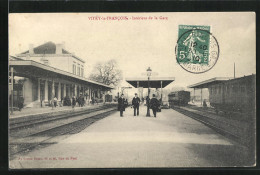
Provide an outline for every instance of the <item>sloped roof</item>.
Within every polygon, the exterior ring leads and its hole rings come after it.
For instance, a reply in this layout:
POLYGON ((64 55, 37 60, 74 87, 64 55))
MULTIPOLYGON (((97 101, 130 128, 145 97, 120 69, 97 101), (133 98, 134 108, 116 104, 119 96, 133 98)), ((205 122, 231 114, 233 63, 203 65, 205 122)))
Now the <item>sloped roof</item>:
MULTIPOLYGON (((45 43, 39 46, 34 48, 34 53, 37 54, 55 54, 56 52, 56 44, 50 41, 50 42, 45 43)), ((64 49, 62 49, 62 54, 71 54, 71 53, 64 49)), ((25 54, 29 53, 29 50, 26 51, 20 54, 25 54)))
POLYGON ((10 60, 9 63, 9 65, 14 66, 17 74, 22 76, 27 72, 28 75, 33 76, 40 76, 52 73, 60 76, 67 77, 86 83, 97 85, 107 89, 113 89, 113 87, 108 85, 91 80, 87 79, 83 77, 78 76, 69 72, 64 71, 51 66, 45 65, 41 63, 30 60, 10 60))
POLYGON ((188 88, 207 88, 212 85, 220 83, 225 81, 230 80, 233 78, 231 77, 214 77, 216 78, 212 78, 198 83, 188 86, 188 88))
POLYGON ((10 55, 9 58, 9 60, 23 60, 23 59, 13 56, 10 55))
MULTIPOLYGON (((43 44, 34 48, 33 47, 34 53, 35 54, 56 54, 56 44, 50 41, 48 42, 43 44)), ((72 54, 72 58, 73 57, 85 63, 85 61, 71 53, 64 49, 62 49, 62 54, 72 54)), ((22 52, 21 54, 17 54, 20 56, 24 54, 29 54, 29 50, 28 50, 24 52, 22 52)))

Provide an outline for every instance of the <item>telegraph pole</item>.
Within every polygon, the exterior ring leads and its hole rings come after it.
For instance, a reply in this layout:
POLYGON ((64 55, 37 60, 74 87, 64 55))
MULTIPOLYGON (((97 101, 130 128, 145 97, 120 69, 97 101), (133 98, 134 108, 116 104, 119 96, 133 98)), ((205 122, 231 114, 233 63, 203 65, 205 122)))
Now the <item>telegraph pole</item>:
POLYGON ((235 78, 235 61, 234 63, 234 80, 235 78))

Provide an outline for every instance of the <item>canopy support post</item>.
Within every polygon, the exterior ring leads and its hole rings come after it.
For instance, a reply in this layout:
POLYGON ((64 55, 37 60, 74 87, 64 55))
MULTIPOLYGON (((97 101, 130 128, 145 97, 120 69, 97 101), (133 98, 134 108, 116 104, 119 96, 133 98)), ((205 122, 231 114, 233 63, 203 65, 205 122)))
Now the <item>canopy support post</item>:
POLYGON ((202 87, 201 90, 201 107, 203 105, 202 92, 202 87))
POLYGON ((193 87, 194 91, 193 103, 195 103, 196 96, 195 95, 195 87, 194 89, 193 87))
POLYGON ((162 80, 161 82, 161 104, 162 102, 162 80))

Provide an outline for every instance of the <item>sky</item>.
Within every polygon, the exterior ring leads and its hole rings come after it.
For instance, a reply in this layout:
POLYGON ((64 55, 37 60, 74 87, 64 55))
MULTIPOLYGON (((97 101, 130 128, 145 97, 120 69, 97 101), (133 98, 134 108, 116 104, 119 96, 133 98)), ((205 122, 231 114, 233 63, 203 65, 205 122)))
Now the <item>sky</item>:
MULTIPOLYGON (((214 77, 233 77, 233 70, 234 62, 236 65, 236 77, 253 74, 256 74, 256 45, 255 12, 199 12, 193 13, 179 12, 177 13, 73 13, 48 13, 42 14, 38 13, 30 14, 14 13, 9 15, 9 55, 15 55, 27 50, 30 44, 37 46, 49 41, 56 43, 60 43, 65 42, 65 48, 85 61, 85 75, 89 75, 94 65, 98 62, 103 62, 112 59, 116 59, 121 70, 122 69, 124 78, 131 77, 142 77, 147 68, 151 67, 152 71, 158 73, 157 77, 175 77, 175 81, 166 88, 171 88, 177 86, 185 87, 214 77), (216 65, 210 70, 201 74, 195 74, 187 72, 176 63, 175 50, 176 43, 178 39, 178 25, 202 25, 211 26, 211 32, 217 40, 220 48, 220 54, 216 65), (96 16, 105 18, 112 17, 127 17, 129 20, 90 20, 96 16), (154 19, 148 20, 140 19, 132 20, 139 17, 151 17, 154 19)), ((127 82, 122 82, 121 86, 127 86, 127 82)))

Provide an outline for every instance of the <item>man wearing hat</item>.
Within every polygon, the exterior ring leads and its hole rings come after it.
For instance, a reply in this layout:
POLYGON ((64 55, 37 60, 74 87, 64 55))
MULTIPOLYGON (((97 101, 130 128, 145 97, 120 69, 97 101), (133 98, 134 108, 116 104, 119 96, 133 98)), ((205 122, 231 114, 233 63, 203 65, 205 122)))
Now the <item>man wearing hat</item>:
POLYGON ((132 101, 132 104, 134 108, 134 116, 136 116, 136 109, 137 111, 137 116, 139 116, 139 109, 140 99, 137 95, 137 93, 135 93, 135 96, 132 101))
POLYGON ((155 117, 156 117, 156 113, 160 105, 159 101, 158 100, 155 95, 154 93, 153 96, 153 97, 150 102, 150 108, 152 109, 154 116, 155 117))
POLYGON ((125 109, 126 103, 125 105, 126 101, 124 97, 124 94, 121 94, 121 96, 118 100, 118 111, 120 111, 120 117, 123 117, 123 111, 125 111, 125 109))

